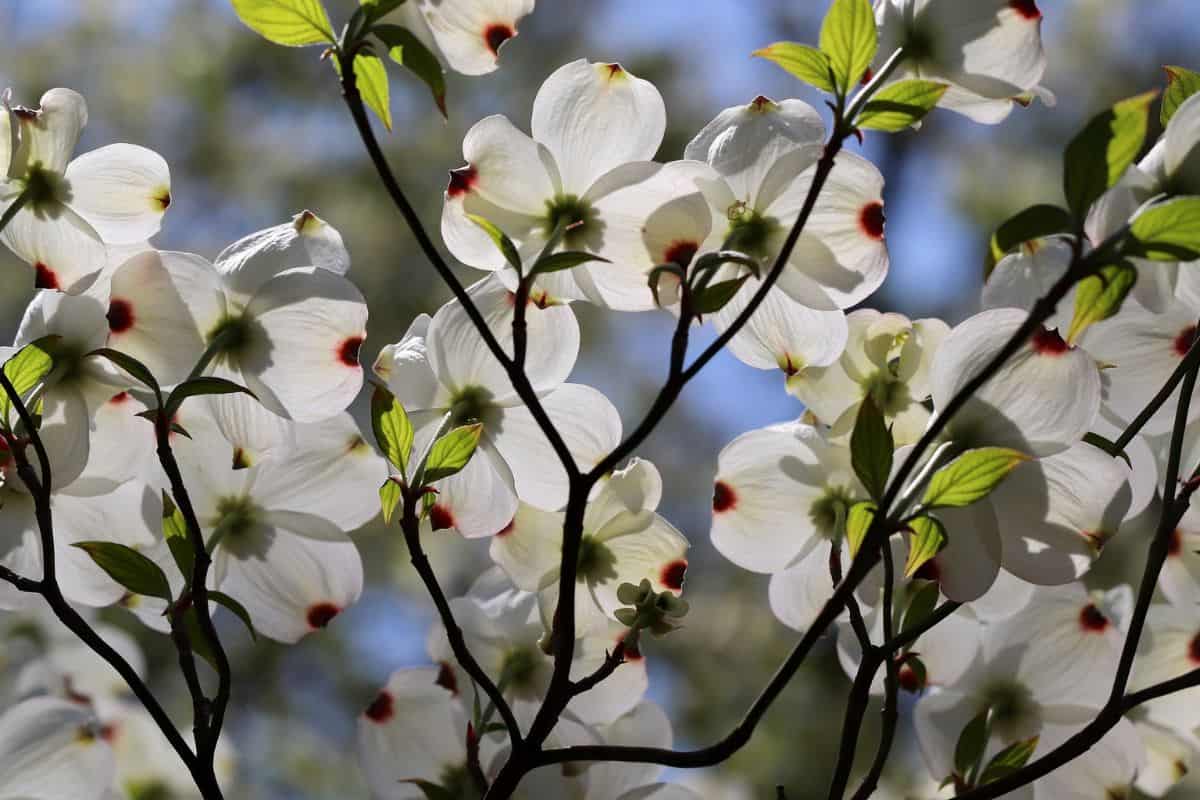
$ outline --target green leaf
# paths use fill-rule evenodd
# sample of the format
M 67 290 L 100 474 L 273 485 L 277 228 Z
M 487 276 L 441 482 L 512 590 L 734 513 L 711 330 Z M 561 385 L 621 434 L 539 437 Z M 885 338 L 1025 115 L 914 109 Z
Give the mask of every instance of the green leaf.
M 517 271 L 518 275 L 523 275 L 523 265 L 519 254 L 515 245 L 507 235 L 491 221 L 480 215 L 467 214 L 468 219 L 483 230 L 488 235 L 509 264 Z
M 1027 739 L 1015 742 L 999 752 L 990 760 L 980 776 L 979 785 L 984 785 L 1002 778 L 1020 769 L 1026 765 L 1035 751 L 1039 740 L 1038 735 Z
M 392 123 L 388 77 L 383 62 L 379 57 L 369 53 L 358 53 L 354 58 L 353 67 L 357 85 L 366 105 L 374 111 L 388 130 L 392 131 Z
M 382 386 L 376 386 L 371 400 L 372 426 L 376 440 L 388 461 L 401 470 L 402 476 L 406 475 L 406 470 L 414 439 L 414 430 L 404 408 L 390 391 Z
M 878 38 L 875 17 L 870 0 L 834 0 L 823 22 L 819 39 L 820 49 L 828 56 L 838 95 L 844 96 L 857 84 L 874 59 L 878 46 Z
M 381 486 L 379 492 L 382 513 L 385 524 L 390 524 L 394 515 L 395 510 L 402 498 L 402 489 L 394 480 L 388 479 Z
M 229 610 L 237 616 L 243 623 L 251 635 L 252 640 L 257 641 L 258 636 L 248 612 L 240 602 L 233 598 L 219 591 L 210 590 L 207 594 L 208 598 Z
M 661 307 L 662 305 L 659 293 L 659 285 L 664 274 L 669 274 L 674 276 L 681 285 L 686 276 L 684 270 L 678 264 L 672 263 L 656 265 L 648 274 L 648 284 L 651 291 L 656 306 Z
M 301 46 L 336 43 L 329 19 L 320 0 L 232 0 L 233 8 L 242 22 L 271 42 L 288 46 Z
M 848 511 L 845 522 L 846 534 L 851 556 L 855 557 L 874 519 L 877 508 L 875 503 L 867 501 L 855 503 Z
M 3 364 L 3 370 L 5 375 L 19 397 L 25 402 L 29 393 L 43 381 L 53 368 L 53 360 L 50 351 L 58 337 L 44 337 L 23 347 Z M 6 427 L 11 423 L 10 419 L 14 406 L 7 392 L 0 390 L 0 420 Z
M 106 359 L 154 392 L 159 405 L 162 405 L 162 396 L 159 384 L 149 369 L 138 360 L 126 354 L 110 348 L 100 348 L 89 352 L 87 356 L 98 356 Z
M 392 60 L 408 69 L 424 82 L 431 92 L 438 108 L 443 117 L 447 117 L 445 77 L 440 63 L 435 55 L 410 31 L 399 25 L 375 25 L 372 31 L 389 49 L 389 55 Z
M 191 604 L 186 608 L 179 623 L 186 634 L 192 651 L 201 657 L 215 670 L 219 670 L 218 662 L 200 625 L 195 605 Z
M 691 302 L 693 312 L 697 314 L 709 314 L 718 311 L 731 301 L 751 275 L 747 274 L 737 278 L 724 281 L 708 286 L 693 294 Z
M 1131 225 L 1132 240 L 1126 246 L 1126 254 L 1133 256 L 1159 261 L 1193 261 L 1200 257 L 1200 196 L 1184 196 L 1157 204 L 1145 210 L 1134 219 Z
M 1012 449 L 993 447 L 968 450 L 935 474 L 926 490 L 922 503 L 926 508 L 947 507 L 964 507 L 984 498 L 1014 469 L 1022 463 L 1029 460 L 1029 456 Z
M 173 416 L 185 400 L 191 397 L 239 393 L 243 393 L 257 399 L 252 391 L 228 379 L 212 376 L 201 376 L 189 379 L 180 384 L 172 391 L 167 400 L 164 409 L 165 413 L 169 416 Z
M 872 498 L 877 501 L 882 498 L 892 467 L 894 452 L 894 442 L 892 434 L 874 400 L 868 395 L 860 405 L 850 442 L 852 467 Z
M 817 48 L 802 44 L 784 41 L 774 43 L 756 51 L 751 55 L 771 61 L 798 79 L 820 90 L 830 93 L 835 93 L 830 57 Z
M 1164 66 L 1167 77 L 1167 85 L 1163 95 L 1160 116 L 1161 124 L 1165 128 L 1178 109 L 1180 105 L 1193 95 L 1200 92 L 1200 74 L 1178 66 Z
M 1077 286 L 1073 318 L 1068 332 L 1067 341 L 1073 344 L 1084 331 L 1093 324 L 1110 318 L 1117 313 L 1136 282 L 1138 275 L 1137 268 L 1126 262 L 1103 267 L 1095 274 L 1084 279 Z
M 1147 133 L 1150 107 L 1157 95 L 1156 90 L 1119 102 L 1107 111 L 1093 118 L 1085 128 L 1067 147 L 1065 157 L 1064 185 L 1068 206 L 1078 222 L 1084 220 L 1089 209 L 1096 200 L 1119 181 L 1141 150 Z
M 937 555 L 948 544 L 948 534 L 942 522 L 933 516 L 921 516 L 911 521 L 908 526 L 912 532 L 909 542 L 909 551 L 904 573 L 906 578 L 912 578 L 922 566 Z
M 902 634 L 917 627 L 935 610 L 940 594 L 940 589 L 936 581 L 912 581 L 909 591 L 909 600 L 898 630 Z
M 1049 236 L 1070 232 L 1073 227 L 1073 221 L 1069 212 L 1061 207 L 1045 204 L 1028 207 L 1005 222 L 997 229 L 990 242 L 990 261 L 987 271 L 989 275 L 992 268 L 1009 253 L 1024 243 Z
M 925 117 L 937 104 L 948 89 L 948 84 L 916 79 L 896 82 L 880 89 L 864 107 L 854 124 L 856 128 L 893 132 L 900 131 L 910 127 Z
M 86 541 L 73 543 L 73 546 L 84 550 L 100 568 L 104 570 L 111 578 L 132 593 L 172 601 L 171 592 L 166 575 L 156 563 L 136 550 L 118 543 L 98 541 Z
M 971 720 L 964 728 L 956 744 L 954 759 L 955 769 L 958 774 L 964 776 L 971 772 L 983 757 L 990 735 L 990 709 L 984 709 Z
M 567 270 L 588 262 L 596 262 L 611 263 L 608 259 L 592 254 L 580 251 L 564 251 L 545 256 L 538 261 L 531 270 L 531 274 L 543 274 Z
M 482 423 L 474 424 L 455 428 L 435 442 L 430 451 L 424 472 L 423 483 L 428 484 L 455 474 L 465 467 L 475 451 L 482 433 Z
M 166 542 L 175 562 L 186 582 L 190 585 L 195 563 L 195 551 L 188 536 L 185 520 L 182 513 L 176 506 L 169 495 L 164 491 L 162 495 L 163 502 L 162 531 Z

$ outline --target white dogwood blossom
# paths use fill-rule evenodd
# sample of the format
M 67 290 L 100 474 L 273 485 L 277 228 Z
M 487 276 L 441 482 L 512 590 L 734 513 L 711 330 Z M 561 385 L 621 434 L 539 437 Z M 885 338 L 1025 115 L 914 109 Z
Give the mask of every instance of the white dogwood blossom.
M 517 35 L 519 22 L 534 10 L 535 0 L 412 0 L 401 5 L 390 18 L 405 26 L 454 70 L 465 75 L 481 75 L 497 70 L 501 46 Z

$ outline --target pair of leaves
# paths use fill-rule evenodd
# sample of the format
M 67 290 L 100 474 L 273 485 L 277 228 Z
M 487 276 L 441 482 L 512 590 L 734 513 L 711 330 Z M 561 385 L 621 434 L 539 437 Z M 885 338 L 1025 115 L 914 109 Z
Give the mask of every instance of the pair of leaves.
M 1147 134 L 1150 107 L 1159 92 L 1153 91 L 1117 103 L 1112 108 L 1093 118 L 1080 134 L 1068 145 L 1065 155 L 1064 188 L 1069 208 L 1073 215 L 1078 227 L 1086 217 L 1089 209 L 1096 200 L 1118 182 L 1141 151 Z
M 956 773 L 964 779 L 975 771 L 985 755 L 991 732 L 992 710 L 988 707 L 975 716 L 962 731 L 956 744 L 954 761 Z M 1036 749 L 1040 737 L 1036 736 L 1016 741 L 1006 747 L 992 757 L 980 773 L 976 785 L 982 786 L 1004 777 L 1024 767 L 1029 761 Z
M 436 105 L 443 118 L 447 117 L 445 75 L 436 55 L 409 30 L 400 26 L 391 24 L 374 25 L 372 31 L 384 44 L 388 49 L 388 54 L 392 61 L 406 68 L 427 86 L 432 95 Z M 381 60 L 377 68 L 373 65 L 369 68 L 374 75 L 383 74 L 382 98 L 387 99 L 386 76 Z M 390 110 L 386 115 L 390 121 Z M 368 97 L 364 91 L 364 101 Z
M 828 93 L 843 97 L 858 83 L 874 59 L 878 46 L 878 36 L 873 9 L 869 0 L 834 0 L 822 24 L 818 48 L 791 42 L 778 42 L 756 51 L 754 55 L 771 61 L 802 81 Z
M 98 348 L 87 355 L 105 358 L 151 390 L 154 394 L 159 411 L 153 410 L 142 414 L 152 420 L 160 414 L 169 419 L 174 417 L 186 399 L 193 397 L 225 394 L 242 393 L 258 399 L 250 390 L 230 380 L 214 376 L 199 376 L 188 379 L 176 386 L 164 401 L 161 387 L 149 369 L 134 357 L 110 348 Z
M 4 363 L 3 368 L 5 376 L 23 402 L 29 393 L 43 381 L 53 368 L 54 363 L 51 352 L 58 337 L 51 336 L 43 338 L 26 345 Z M 14 405 L 7 392 L 0 390 L 0 422 L 7 431 L 14 422 L 13 415 Z
M 569 251 L 551 252 L 560 240 L 565 230 L 560 228 L 547 242 L 540 255 L 526 275 L 521 257 L 515 243 L 497 225 L 481 215 L 467 214 L 468 218 L 488 235 L 507 262 L 521 278 L 571 269 L 589 262 L 600 262 L 609 263 L 607 259 L 582 251 Z

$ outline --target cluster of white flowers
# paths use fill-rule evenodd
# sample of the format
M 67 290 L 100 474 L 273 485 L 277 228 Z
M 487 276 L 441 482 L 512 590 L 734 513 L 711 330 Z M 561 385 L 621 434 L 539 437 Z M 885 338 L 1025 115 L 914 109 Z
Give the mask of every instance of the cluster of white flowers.
M 441 227 L 447 249 L 464 264 L 490 273 L 381 351 L 373 372 L 409 428 L 375 450 L 346 410 L 362 390 L 367 303 L 349 279 L 350 257 L 338 231 L 311 212 L 242 238 L 211 260 L 150 245 L 171 202 L 170 172 L 157 154 L 118 144 L 70 160 L 87 111 L 79 94 L 55 88 L 34 108 L 0 109 L 1 239 L 36 274 L 36 293 L 6 359 L 35 346 L 54 358 L 28 399 L 51 465 L 57 583 L 73 605 L 125 608 L 153 630 L 173 632 L 193 589 L 167 528 L 177 526 L 180 480 L 212 561 L 207 587 L 266 637 L 290 644 L 328 625 L 363 592 L 363 564 L 350 534 L 401 499 L 424 529 L 488 539 L 492 562 L 427 642 L 432 667 L 396 671 L 359 717 L 359 757 L 376 798 L 479 797 L 514 751 L 493 701 L 459 662 L 459 637 L 502 696 L 522 732 L 533 728 L 552 683 L 572 474 L 589 474 L 622 444 L 622 419 L 602 392 L 569 381 L 581 346 L 575 301 L 629 313 L 664 308 L 688 322 L 711 322 L 747 366 L 783 372 L 785 389 L 807 406 L 803 419 L 742 434 L 721 452 L 713 495 L 712 546 L 737 566 L 770 576 L 769 605 L 783 624 L 805 632 L 833 596 L 881 493 L 860 462 L 856 439 L 874 414 L 888 438 L 887 465 L 899 464 L 1087 248 L 1058 237 L 1031 241 L 996 265 L 983 292 L 984 311 L 958 325 L 852 308 L 869 297 L 888 275 L 882 175 L 866 158 L 830 149 L 823 117 L 804 101 L 761 98 L 717 113 L 674 162 L 654 162 L 666 130 L 666 106 L 656 87 L 618 65 L 577 60 L 552 72 L 535 97 L 529 135 L 501 115 L 474 124 L 445 193 Z M 1136 294 L 1117 313 L 1077 334 L 1064 312 L 1039 329 L 947 421 L 900 497 L 911 514 L 889 548 L 897 574 L 874 567 L 837 623 L 838 656 L 851 677 L 864 659 L 864 639 L 921 624 L 940 596 L 956 610 L 895 654 L 905 727 L 920 747 L 899 747 L 879 783 L 885 797 L 946 797 L 1050 750 L 1090 723 L 1105 705 L 1132 604 L 1127 588 L 1090 594 L 1081 581 L 1121 525 L 1154 504 L 1172 420 L 1164 409 L 1128 444 L 1129 463 L 1100 446 L 1131 423 L 1192 347 L 1200 309 L 1194 266 L 1139 260 Z M 671 725 L 649 700 L 639 632 L 664 633 L 681 614 L 689 541 L 658 512 L 663 484 L 655 465 L 636 457 L 599 479 L 580 516 L 570 680 L 609 676 L 571 699 L 545 740 L 552 745 L 671 746 Z M 195 792 L 145 712 L 87 648 L 44 624 L 37 597 L 12 580 L 0 584 L 4 624 L 37 631 L 30 653 L 3 664 L 17 675 L 0 722 L 0 797 L 99 798 L 158 786 Z M 880 0 L 874 5 L 879 54 L 862 81 L 880 94 L 935 80 L 939 105 L 991 124 L 1042 91 L 1041 13 L 1033 1 Z M 1025 790 L 1043 798 L 1123 797 L 1130 785 L 1158 797 L 1178 780 L 1195 753 L 1200 714 L 1178 698 L 1152 701 L 1114 727 L 1094 750 Z M 1200 510 L 1183 518 L 1174 540 L 1131 683 L 1137 689 L 1186 673 L 1199 664 Z M 533 0 L 370 2 L 462 74 L 488 72 Z M 1097 249 L 1156 198 L 1200 193 L 1200 95 L 1181 105 L 1155 150 L 1091 207 L 1086 234 Z M 5 398 L 0 555 L 7 575 L 42 579 L 42 520 L 21 466 L 29 435 Z M 659 767 L 601 763 L 526 774 L 515 797 L 684 800 L 695 793 L 657 780 Z M 165 597 L 136 592 L 93 550 L 103 542 L 140 553 L 167 577 Z M 985 462 L 996 476 L 977 496 L 951 501 L 943 484 Z M 470 450 L 447 469 L 438 449 L 458 431 L 470 431 Z M 1184 466 L 1200 462 L 1200 403 L 1192 404 Z M 100 624 L 95 629 L 136 666 L 142 658 L 127 634 Z M 518 362 L 533 397 L 519 389 L 491 346 Z M 734 288 L 710 309 L 696 299 L 724 284 Z M 570 268 L 542 269 L 554 253 L 571 256 Z M 705 279 L 694 278 L 710 253 L 722 253 Z M 189 400 L 158 409 L 169 389 Z M 848 134 L 838 108 L 837 148 Z

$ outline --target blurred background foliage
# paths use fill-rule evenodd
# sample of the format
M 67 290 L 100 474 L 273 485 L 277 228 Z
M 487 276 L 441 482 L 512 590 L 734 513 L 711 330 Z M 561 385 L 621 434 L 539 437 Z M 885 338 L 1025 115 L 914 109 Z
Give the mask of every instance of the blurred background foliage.
M 33 106 L 46 88 L 69 85 L 87 96 L 91 117 L 80 150 L 121 140 L 160 151 L 172 166 L 175 201 L 157 246 L 214 256 L 226 243 L 310 207 L 340 229 L 355 260 L 351 275 L 369 300 L 372 321 L 363 363 L 404 333 L 416 314 L 431 313 L 448 298 L 381 189 L 338 94 L 332 71 L 312 50 L 290 50 L 266 44 L 238 23 L 225 0 L 0 0 L 0 86 L 13 86 L 17 101 Z M 1060 152 L 1089 116 L 1114 101 L 1162 84 L 1162 64 L 1199 67 L 1195 0 L 1042 0 L 1049 67 L 1044 84 L 1059 97 L 1056 109 L 1034 104 L 995 129 L 978 126 L 944 112 L 933 114 L 919 134 L 869 135 L 863 149 L 886 175 L 891 276 L 869 306 L 956 322 L 976 310 L 987 238 L 994 226 L 1029 203 L 1060 200 Z M 460 165 L 462 135 L 486 114 L 503 113 L 527 130 L 533 96 L 546 74 L 571 59 L 617 61 L 658 85 L 666 100 L 670 124 L 659 160 L 680 158 L 685 142 L 721 109 L 763 94 L 778 99 L 797 95 L 821 107 L 820 98 L 750 52 L 779 39 L 814 42 L 826 3 L 814 0 L 544 0 L 504 51 L 501 71 L 480 79 L 449 76 L 449 122 L 436 115 L 424 87 L 396 69 L 391 80 L 395 133 L 382 135 L 396 172 L 435 235 L 447 170 Z M 231 738 L 242 763 L 238 798 L 364 798 L 352 753 L 355 717 L 394 668 L 422 663 L 431 608 L 410 571 L 399 532 L 375 524 L 357 534 L 370 580 L 364 599 L 327 630 L 292 648 L 249 641 L 236 622 L 223 626 L 237 666 Z M 766 578 L 737 571 L 716 555 L 707 540 L 710 489 L 718 451 L 739 432 L 796 417 L 802 408 L 783 391 L 781 374 L 754 371 L 725 355 L 697 380 L 641 453 L 659 464 L 667 484 L 663 510 L 694 542 L 687 585 L 693 610 L 683 631 L 649 646 L 653 697 L 669 707 L 680 744 L 704 744 L 723 734 L 738 718 L 795 639 L 766 607 Z M 775 784 L 785 784 L 792 800 L 825 795 L 847 684 L 827 641 L 769 716 L 760 734 L 719 775 L 732 781 L 702 789 L 706 797 L 773 798 Z M 666 314 L 606 314 L 578 305 L 586 342 L 574 378 L 608 392 L 630 427 L 640 417 L 665 373 L 672 320 Z M 429 537 L 436 564 L 451 592 L 463 590 L 487 562 L 486 544 L 443 534 Z M 0 338 L 11 336 L 32 293 L 30 271 L 0 252 Z M 186 704 L 167 639 L 142 634 L 156 687 L 185 718 Z M 1134 524 L 1101 562 L 1095 585 L 1112 585 L 1138 566 L 1127 544 L 1142 538 Z M 347 19 L 355 0 L 326 0 L 334 20 Z M 118 612 L 112 619 L 134 631 L 132 621 Z M 467 282 L 480 274 L 461 267 Z

